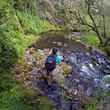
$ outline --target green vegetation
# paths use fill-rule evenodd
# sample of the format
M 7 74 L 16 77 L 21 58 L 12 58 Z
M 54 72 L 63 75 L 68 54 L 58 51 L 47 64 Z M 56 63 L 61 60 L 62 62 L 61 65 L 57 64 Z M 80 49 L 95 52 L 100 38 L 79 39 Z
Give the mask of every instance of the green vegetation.
M 41 99 L 41 101 L 42 103 L 40 107 L 40 104 L 35 100 L 40 99 L 35 96 L 35 93 L 30 90 L 28 90 L 21 84 L 14 79 L 15 75 L 14 69 L 12 69 L 18 61 L 19 60 L 21 60 L 22 63 L 22 59 L 24 54 L 25 49 L 33 42 L 39 39 L 38 33 L 45 32 L 51 29 L 51 30 L 57 28 L 46 21 L 39 18 L 38 14 L 34 15 L 34 13 L 29 11 L 31 11 L 31 9 L 25 8 L 25 10 L 21 10 L 20 7 L 24 8 L 21 6 L 22 2 L 28 3 L 27 2 L 29 1 L 14 0 L 16 1 L 10 0 L 0 0 L 0 110 L 40 110 L 50 110 L 49 107 L 51 108 L 51 105 L 46 99 L 47 103 L 43 102 L 42 101 L 45 99 Z M 18 7 L 14 8 L 15 1 Z M 47 105 L 48 107 L 48 108 L 46 107 Z
M 38 96 L 36 92 L 37 91 L 33 91 L 29 88 L 24 87 L 23 83 L 24 83 L 21 79 L 21 82 L 20 82 L 16 80 L 16 67 L 20 64 L 24 70 L 22 72 L 20 69 L 19 73 L 22 74 L 27 68 L 23 61 L 24 54 L 27 47 L 34 42 L 35 42 L 40 39 L 40 38 L 39 34 L 50 30 L 54 30 L 59 29 L 55 26 L 51 24 L 47 21 L 39 17 L 38 7 L 38 3 L 36 3 L 40 0 L 0 0 L 0 110 L 52 110 L 53 107 L 51 101 L 50 103 L 46 97 Z M 92 18 L 91 20 L 91 13 L 85 13 L 79 12 L 80 10 L 75 10 L 75 14 L 73 8 L 70 8 L 68 1 L 69 0 L 64 0 L 64 3 L 58 4 L 59 7 L 55 6 L 58 8 L 59 12 L 58 14 L 53 7 L 52 11 L 50 6 L 53 3 L 49 3 L 43 7 L 45 11 L 46 6 L 47 8 L 45 12 L 49 17 L 51 22 L 51 18 L 55 19 L 55 15 L 54 14 L 58 15 L 58 17 L 65 21 L 64 25 L 59 27 L 63 27 L 65 25 L 66 29 L 71 30 L 88 31 L 92 29 L 92 32 L 94 32 L 97 34 L 89 33 L 81 37 L 81 41 L 87 44 L 87 45 L 91 45 L 95 47 L 98 47 L 102 41 L 103 45 L 107 46 L 105 47 L 107 48 L 103 47 L 110 56 L 110 50 L 109 52 L 110 47 L 109 42 L 110 40 L 109 35 L 110 34 L 106 35 L 106 27 L 109 29 L 106 25 L 105 19 L 106 15 L 102 16 L 103 20 L 96 20 L 95 24 Z M 96 104 L 95 102 L 91 102 L 91 104 L 87 105 L 87 110 L 96 110 Z M 69 70 L 65 70 L 65 74 L 67 74 Z M 83 9 L 79 5 L 75 5 L 78 6 L 82 10 Z M 89 17 L 90 21 L 89 22 L 87 15 L 89 15 Z M 100 27 L 100 22 L 97 21 L 101 21 L 102 25 Z M 86 15 L 87 16 L 82 16 L 82 14 Z M 61 4 L 64 4 L 64 6 L 61 6 Z M 99 16 L 99 14 L 97 18 L 101 18 Z M 86 18 L 84 17 L 87 17 L 86 19 L 82 19 L 82 18 Z M 110 96 L 110 94 L 107 94 L 107 96 Z M 60 7 L 62 7 L 63 8 L 61 10 Z M 49 11 L 51 11 L 50 13 L 49 15 Z M 95 18 L 97 17 L 92 16 Z M 74 5 L 74 0 L 73 3 Z M 43 17 L 46 18 L 48 17 Z M 74 19 L 72 18 L 75 17 Z M 78 17 L 77 19 L 75 18 Z M 68 28 L 71 27 L 70 29 Z M 99 32 L 101 31 L 102 33 Z
M 95 46 L 93 47 L 98 47 L 100 43 L 100 42 L 97 36 L 95 35 L 97 34 L 93 34 L 89 33 L 84 35 L 83 35 L 80 40 L 88 45 Z
M 96 110 L 96 104 L 94 103 L 92 103 L 88 105 L 86 110 Z
M 1 17 L 0 22 L 0 33 L 1 31 L 0 38 L 1 43 L 0 48 L 1 58 L 0 65 L 3 65 L 3 62 L 5 65 L 5 59 L 7 61 L 6 62 L 12 58 L 13 60 L 13 56 L 10 54 L 13 52 L 10 52 L 15 50 L 14 54 L 13 54 L 16 58 L 23 55 L 24 51 L 29 44 L 30 44 L 38 38 L 37 35 L 38 34 L 42 32 L 44 32 L 50 29 L 55 29 L 55 27 L 54 26 L 49 24 L 47 21 L 41 20 L 40 19 L 37 15 L 35 16 L 29 12 L 21 11 L 18 10 L 13 8 L 13 5 L 11 1 L 3 0 L 5 1 L 1 1 L 0 8 L 0 13 Z M 8 63 L 10 66 L 9 62 L 11 63 L 11 61 L 10 60 Z M 2 58 L 4 59 L 3 61 L 2 62 Z M 13 61 L 12 64 L 14 63 Z M 6 58 L 5 57 L 6 55 Z
M 0 95 L 0 110 L 37 110 L 35 109 L 40 110 L 50 110 L 52 109 L 52 105 L 49 101 L 48 103 L 48 99 L 44 97 L 40 97 L 36 96 L 37 95 L 30 90 L 27 91 L 26 88 L 22 87 L 22 86 L 15 83 L 14 87 L 11 89 L 9 90 L 11 91 L 2 92 Z

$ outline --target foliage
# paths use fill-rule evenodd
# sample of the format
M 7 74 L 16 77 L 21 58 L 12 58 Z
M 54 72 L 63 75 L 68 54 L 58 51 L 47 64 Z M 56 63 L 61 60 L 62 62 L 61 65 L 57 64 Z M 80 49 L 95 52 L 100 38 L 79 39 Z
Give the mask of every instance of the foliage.
M 97 47 L 99 46 L 100 42 L 96 35 L 91 33 L 86 33 L 88 34 L 84 34 L 80 39 L 80 40 L 88 45 L 92 46 Z
M 2 71 L 10 68 L 10 66 L 11 66 L 15 63 L 17 58 L 17 54 L 15 48 L 13 46 L 11 41 L 9 41 L 11 40 L 7 38 L 6 35 L 5 35 L 1 33 L 0 36 L 0 72 L 2 72 Z
M 43 103 L 41 106 L 36 100 L 38 99 L 34 93 L 24 87 L 14 79 L 15 73 L 12 69 L 19 59 L 21 61 L 23 57 L 25 49 L 33 42 L 40 38 L 39 37 L 37 34 L 47 31 L 50 29 L 55 29 L 56 27 L 48 23 L 47 21 L 43 20 L 40 19 L 37 12 L 35 2 L 28 0 L 0 0 L 0 110 L 41 110 L 39 109 L 45 110 L 49 110 L 49 108 L 51 105 L 47 100 L 47 103 L 43 105 L 45 105 L 45 108 L 42 108 Z M 30 5 L 31 6 L 27 7 L 29 3 Z M 47 105 L 48 107 L 48 108 L 46 107 Z M 42 102 L 43 98 L 41 101 Z
M 6 91 L 1 93 L 0 96 L 0 110 L 37 110 L 35 109 L 40 110 L 51 110 L 52 106 L 51 106 L 52 104 L 48 102 L 48 99 L 42 97 L 42 98 L 35 95 L 37 94 L 33 93 L 34 92 L 30 90 L 23 87 L 22 86 L 15 83 L 13 86 L 15 86 L 11 89 L 9 90 L 11 91 Z
M 93 102 L 88 105 L 87 106 L 86 110 L 96 110 L 96 104 L 97 103 Z
M 85 109 L 88 110 L 95 110 L 100 109 L 101 110 L 105 109 L 106 110 L 108 105 L 109 105 L 108 99 L 109 101 L 110 92 L 101 92 L 101 94 L 94 97 L 91 97 L 88 103 L 89 104 L 87 104 Z
M 24 33 L 28 34 L 32 34 L 41 33 L 43 29 L 43 32 L 47 31 L 49 29 L 54 29 L 55 27 L 54 26 L 49 24 L 48 22 L 44 20 L 40 20 L 38 16 L 34 16 L 28 13 L 24 12 L 17 11 L 17 15 L 19 19 L 19 20 L 21 23 L 22 27 L 24 31 Z

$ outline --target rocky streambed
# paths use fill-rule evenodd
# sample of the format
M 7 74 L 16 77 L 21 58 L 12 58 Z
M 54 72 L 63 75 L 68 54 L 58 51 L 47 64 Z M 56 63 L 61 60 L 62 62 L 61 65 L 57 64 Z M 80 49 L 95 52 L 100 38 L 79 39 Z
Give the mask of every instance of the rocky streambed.
M 99 51 L 94 49 L 90 52 L 88 50 L 84 45 L 78 42 L 69 40 L 62 35 L 63 34 L 60 35 L 55 33 L 48 34 L 48 37 L 46 37 L 39 42 L 40 43 L 35 44 L 36 50 L 39 54 L 40 60 L 38 59 L 37 63 L 38 63 L 36 67 L 31 71 L 31 81 L 33 89 L 34 89 L 40 92 L 43 96 L 47 96 L 53 103 L 53 104 L 57 110 L 86 110 L 86 106 L 92 98 L 93 98 L 97 99 L 92 102 L 96 102 L 96 109 L 99 110 L 110 110 L 110 61 L 103 53 Z M 59 73 L 58 74 L 57 77 L 58 81 L 57 80 L 51 81 L 51 84 L 47 83 L 47 81 L 42 78 L 41 79 L 42 74 L 45 74 L 45 70 L 42 68 L 46 57 L 48 55 L 48 51 L 46 50 L 53 47 L 58 47 L 61 52 L 64 55 L 65 59 L 65 63 L 63 68 L 60 64 L 56 69 L 55 74 Z M 65 69 L 67 67 L 67 73 L 65 76 Z M 70 67 L 71 65 L 71 69 L 69 68 L 68 70 L 68 66 Z M 63 87 L 62 85 L 63 82 Z M 95 101 L 98 100 L 97 102 Z

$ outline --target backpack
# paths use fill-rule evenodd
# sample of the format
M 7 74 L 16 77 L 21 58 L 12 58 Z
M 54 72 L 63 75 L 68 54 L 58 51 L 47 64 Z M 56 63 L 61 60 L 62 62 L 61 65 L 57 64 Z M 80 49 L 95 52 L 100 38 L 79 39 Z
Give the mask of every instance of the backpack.
M 49 55 L 46 60 L 45 63 L 45 67 L 49 73 L 50 72 L 53 71 L 56 67 L 56 56 L 54 55 Z

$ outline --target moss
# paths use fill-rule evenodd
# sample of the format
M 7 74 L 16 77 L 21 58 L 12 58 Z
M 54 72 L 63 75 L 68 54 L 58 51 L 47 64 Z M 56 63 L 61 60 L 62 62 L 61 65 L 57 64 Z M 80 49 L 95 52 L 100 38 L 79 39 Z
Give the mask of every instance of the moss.
M 63 73 L 66 77 L 69 73 L 70 75 L 72 71 L 72 67 L 68 65 L 64 64 L 61 66 L 63 70 Z

